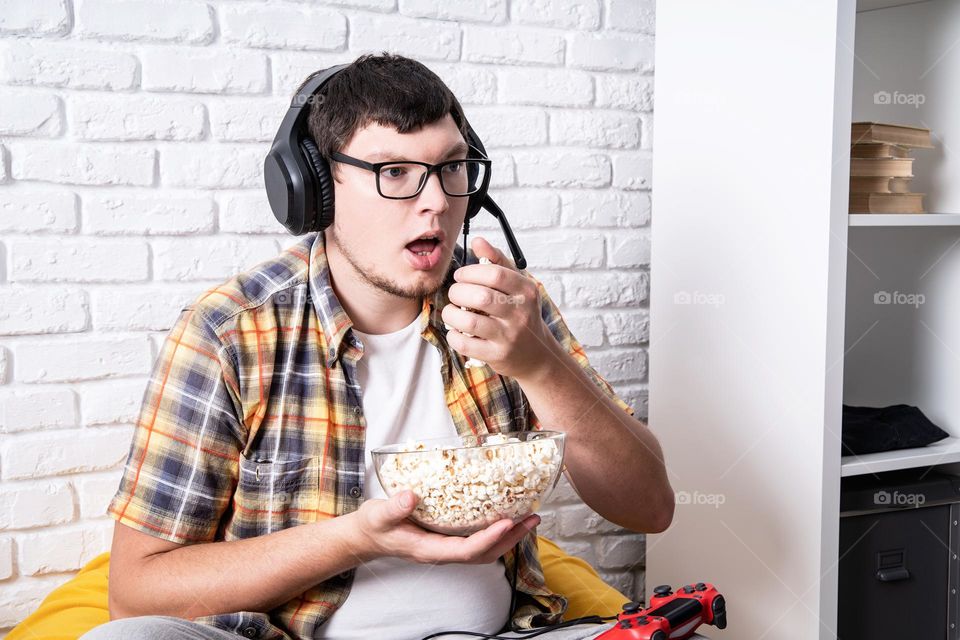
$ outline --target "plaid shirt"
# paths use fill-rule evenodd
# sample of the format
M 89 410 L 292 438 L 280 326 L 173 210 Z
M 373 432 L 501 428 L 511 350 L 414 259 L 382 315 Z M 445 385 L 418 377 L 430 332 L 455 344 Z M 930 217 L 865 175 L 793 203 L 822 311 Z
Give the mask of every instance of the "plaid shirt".
M 362 501 L 364 474 L 364 419 L 356 366 L 361 352 L 349 319 L 331 287 L 323 233 L 311 233 L 276 257 L 211 289 L 183 309 L 164 342 L 147 385 L 120 486 L 107 511 L 118 522 L 163 539 L 186 544 L 250 538 L 356 511 Z M 454 270 L 460 266 L 462 249 L 458 246 L 445 283 L 432 299 L 424 299 L 419 319 L 422 337 L 441 351 L 445 398 L 459 434 L 541 429 L 517 381 L 497 374 L 490 367 L 464 368 L 465 358 L 448 347 L 440 314 Z M 267 613 L 248 611 L 194 618 L 200 622 L 262 640 L 315 638 L 318 629 L 348 596 L 355 571 L 351 570 L 332 577 Z M 566 598 L 547 590 L 538 556 L 535 530 L 521 540 L 515 621 L 523 629 L 559 621 L 566 608 Z M 543 316 L 555 336 L 591 375 L 596 384 L 630 414 L 634 413 L 596 372 L 538 281 Z M 513 576 L 514 550 L 503 556 L 507 576 Z

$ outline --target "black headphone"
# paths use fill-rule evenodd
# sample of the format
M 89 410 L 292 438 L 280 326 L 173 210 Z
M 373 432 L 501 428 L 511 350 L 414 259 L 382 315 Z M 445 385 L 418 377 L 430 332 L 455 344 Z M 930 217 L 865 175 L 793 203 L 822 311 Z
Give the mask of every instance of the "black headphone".
M 293 235 L 301 235 L 313 231 L 321 231 L 332 224 L 334 216 L 334 185 L 329 165 L 308 133 L 307 124 L 311 104 L 321 104 L 324 96 L 321 91 L 330 79 L 349 65 L 341 64 L 324 70 L 307 81 L 293 98 L 264 162 L 264 181 L 270 206 L 277 220 Z M 525 269 L 526 262 L 503 212 L 487 194 L 491 171 L 487 171 L 478 192 L 469 196 L 464 224 L 464 249 L 470 221 L 483 207 L 491 212 L 499 221 L 518 269 Z M 487 157 L 482 143 L 463 115 L 469 150 L 468 157 Z

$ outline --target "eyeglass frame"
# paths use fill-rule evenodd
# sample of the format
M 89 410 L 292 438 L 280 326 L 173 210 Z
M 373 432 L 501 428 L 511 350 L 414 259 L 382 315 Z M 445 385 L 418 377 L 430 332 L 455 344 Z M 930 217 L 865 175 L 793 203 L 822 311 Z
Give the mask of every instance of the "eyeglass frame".
M 492 160 L 485 157 L 472 157 L 453 159 L 434 164 L 409 160 L 394 160 L 372 163 L 335 151 L 331 153 L 331 158 L 335 161 L 364 169 L 374 172 L 378 194 L 385 199 L 393 199 L 398 200 L 415 198 L 421 193 L 428 182 L 431 173 L 437 173 L 441 188 L 445 195 L 452 197 L 468 197 L 480 192 L 483 188 L 482 183 L 475 191 L 465 194 L 451 194 L 446 191 L 440 172 L 444 166 L 455 163 L 471 161 L 480 162 L 485 168 L 484 182 L 489 179 Z M 414 194 L 401 197 L 384 195 L 380 183 L 380 170 L 386 166 L 396 164 L 411 164 L 426 167 L 425 177 Z M 480 153 L 475 147 L 469 146 L 476 153 Z

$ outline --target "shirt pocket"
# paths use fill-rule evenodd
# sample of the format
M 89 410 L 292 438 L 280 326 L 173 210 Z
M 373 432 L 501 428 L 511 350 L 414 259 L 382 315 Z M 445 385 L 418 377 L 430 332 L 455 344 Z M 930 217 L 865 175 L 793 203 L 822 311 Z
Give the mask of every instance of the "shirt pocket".
M 263 461 L 253 460 L 241 455 L 239 462 L 239 477 L 235 499 L 238 519 L 236 532 L 240 538 L 253 537 L 316 521 L 319 499 L 320 457 L 314 456 Z

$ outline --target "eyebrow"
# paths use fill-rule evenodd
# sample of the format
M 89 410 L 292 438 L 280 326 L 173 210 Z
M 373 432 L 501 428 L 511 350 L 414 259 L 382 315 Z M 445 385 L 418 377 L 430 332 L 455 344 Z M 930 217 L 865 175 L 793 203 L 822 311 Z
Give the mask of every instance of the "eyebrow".
M 403 161 L 410 160 L 394 152 L 388 151 L 383 151 L 372 154 L 367 161 L 371 162 L 390 161 Z M 462 140 L 453 146 L 441 159 L 448 159 L 457 154 L 466 154 L 468 147 Z

